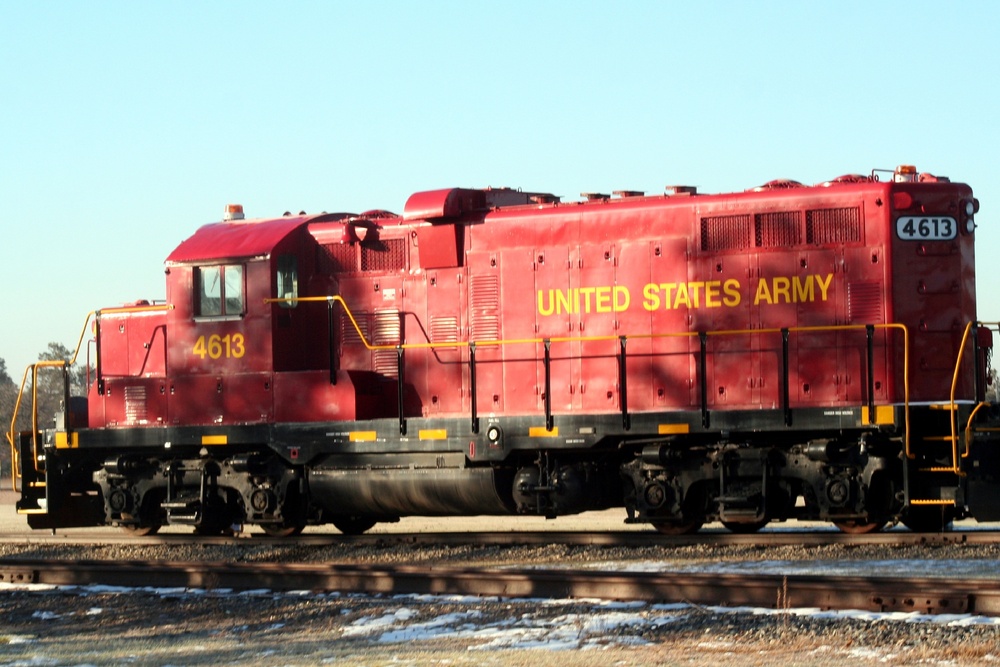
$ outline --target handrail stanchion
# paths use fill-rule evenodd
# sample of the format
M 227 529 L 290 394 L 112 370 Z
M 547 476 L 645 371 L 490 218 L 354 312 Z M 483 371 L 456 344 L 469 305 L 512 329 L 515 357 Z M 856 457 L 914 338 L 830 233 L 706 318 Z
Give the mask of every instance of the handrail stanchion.
M 868 324 L 865 328 L 866 332 L 867 354 L 867 366 L 866 381 L 868 396 L 868 409 L 869 423 L 875 423 L 874 380 L 874 325 Z
M 782 348 L 782 382 L 781 386 L 782 394 L 782 406 L 784 414 L 784 422 L 786 426 L 792 426 L 792 416 L 790 404 L 790 380 L 789 357 L 789 336 L 790 332 L 788 328 L 781 328 Z
M 337 384 L 337 378 L 336 347 L 337 343 L 336 336 L 334 312 L 334 302 L 331 298 L 327 303 L 328 337 L 329 361 L 329 374 L 330 384 L 334 386 Z
M 626 351 L 627 337 L 622 334 L 619 338 L 619 396 L 622 419 L 622 428 L 627 431 L 630 430 L 630 418 L 628 409 Z
M 476 343 L 470 340 L 469 347 L 469 363 L 471 399 L 471 429 L 473 433 L 479 434 L 479 422 L 477 406 L 477 392 L 476 357 Z
M 700 348 L 699 365 L 700 400 L 701 406 L 702 424 L 706 429 L 709 425 L 709 416 L 707 398 L 708 390 L 707 367 L 707 332 L 700 331 L 698 334 Z
M 404 349 L 402 344 L 397 344 L 395 347 L 397 355 L 397 373 L 398 377 L 397 388 L 398 409 L 399 423 L 399 431 L 400 435 L 406 435 L 406 422 L 404 409 L 405 389 L 405 374 Z
M 544 402 L 546 431 L 552 431 L 554 423 L 552 412 L 551 403 L 551 339 L 546 338 L 543 342 L 544 344 L 544 365 L 545 375 Z

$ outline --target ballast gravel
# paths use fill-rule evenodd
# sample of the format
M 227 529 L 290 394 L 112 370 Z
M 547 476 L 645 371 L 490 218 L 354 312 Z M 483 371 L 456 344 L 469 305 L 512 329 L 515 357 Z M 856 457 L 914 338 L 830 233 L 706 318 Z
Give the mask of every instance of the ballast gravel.
M 965 616 L 949 618 L 855 613 L 819 613 L 814 610 L 727 609 L 702 606 L 430 596 L 364 596 L 333 593 L 297 593 L 85 588 L 65 588 L 31 591 L 0 587 L 0 665 L 219 665 L 223 664 L 470 665 L 686 665 L 859 664 L 1000 665 L 1000 626 L 987 619 Z M 968 576 L 997 576 L 1000 546 L 958 545 L 911 547 L 654 547 L 640 548 L 552 545 L 537 547 L 382 545 L 359 547 L 254 544 L 250 539 L 223 545 L 81 546 L 0 545 L 0 559 L 19 557 L 58 557 L 64 559 L 142 559 L 256 562 L 431 563 L 454 566 L 497 566 L 624 567 L 701 568 L 767 562 L 836 562 L 856 565 L 861 574 L 874 563 L 936 563 L 943 575 L 963 564 L 980 564 L 983 571 Z

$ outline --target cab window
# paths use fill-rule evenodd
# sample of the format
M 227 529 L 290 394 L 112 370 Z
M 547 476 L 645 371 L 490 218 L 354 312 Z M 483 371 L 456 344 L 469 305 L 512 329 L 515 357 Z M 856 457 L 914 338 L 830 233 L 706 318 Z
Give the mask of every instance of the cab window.
M 220 265 L 196 268 L 197 297 L 196 315 L 202 317 L 223 317 L 241 316 L 245 310 L 243 265 Z
M 277 263 L 277 273 L 276 277 L 277 295 L 278 299 L 292 299 L 292 301 L 283 301 L 279 302 L 282 308 L 296 308 L 297 302 L 293 299 L 297 299 L 298 295 L 297 259 L 295 255 L 289 254 L 279 256 Z

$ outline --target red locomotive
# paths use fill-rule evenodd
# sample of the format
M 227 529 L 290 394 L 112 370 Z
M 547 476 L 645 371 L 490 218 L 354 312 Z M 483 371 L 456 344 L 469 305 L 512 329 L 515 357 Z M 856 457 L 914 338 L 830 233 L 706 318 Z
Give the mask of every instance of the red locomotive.
M 567 514 L 623 506 L 629 522 L 648 522 L 664 533 L 693 531 L 710 520 L 744 532 L 790 518 L 831 521 L 847 531 L 868 531 L 899 520 L 916 529 L 942 529 L 952 518 L 1000 519 L 1000 465 L 995 414 L 985 400 L 993 333 L 977 321 L 974 251 L 976 201 L 970 187 L 903 166 L 887 177 L 850 175 L 814 186 L 779 180 L 745 192 L 707 196 L 685 186 L 651 197 L 635 191 L 588 195 L 579 203 L 512 189 L 448 189 L 413 194 L 399 216 L 382 210 L 249 220 L 233 205 L 223 221 L 200 228 L 166 258 L 166 301 L 96 311 L 96 376 L 85 401 L 69 398 L 55 429 L 10 434 L 22 496 L 17 506 L 34 528 L 111 524 L 146 533 L 178 522 L 210 534 L 248 523 L 280 536 L 327 522 L 350 534 L 407 515 Z

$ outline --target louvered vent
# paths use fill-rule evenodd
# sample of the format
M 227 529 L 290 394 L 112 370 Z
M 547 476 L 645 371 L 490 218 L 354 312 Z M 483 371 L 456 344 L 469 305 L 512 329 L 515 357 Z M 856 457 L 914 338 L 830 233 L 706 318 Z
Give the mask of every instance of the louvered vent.
M 373 345 L 399 345 L 402 339 L 402 326 L 399 311 L 394 309 L 376 310 L 373 317 L 374 323 L 372 341 Z M 374 355 L 374 364 L 376 373 L 390 377 L 398 378 L 398 370 L 397 353 L 395 349 L 375 350 Z
M 801 244 L 800 212 L 781 212 L 761 213 L 755 215 L 755 240 L 756 246 L 766 248 L 795 246 Z
M 341 311 L 341 339 L 345 345 L 363 345 L 362 334 L 365 340 L 371 341 L 370 312 L 359 310 L 351 310 L 357 324 L 357 329 L 346 312 Z
M 388 240 L 376 240 L 372 242 L 365 242 L 361 249 L 361 271 L 401 271 L 406 269 L 406 239 L 390 239 Z
M 145 386 L 137 385 L 133 385 L 124 387 L 125 417 L 127 423 L 141 423 L 147 421 L 148 417 L 147 410 L 147 395 Z
M 715 216 L 701 219 L 701 250 L 706 251 L 718 251 L 743 249 L 751 246 L 753 238 L 751 216 L 747 215 Z
M 470 284 L 470 304 L 471 340 L 476 341 L 500 340 L 499 294 L 499 280 L 497 275 L 482 275 L 472 277 Z
M 458 318 L 454 316 L 448 316 L 444 317 L 430 317 L 430 334 L 431 342 L 439 344 L 452 342 L 457 343 L 459 340 L 459 331 Z M 456 347 L 442 347 L 435 349 L 444 350 L 452 350 Z
M 848 284 L 848 315 L 850 324 L 879 324 L 884 322 L 882 290 L 880 282 L 859 282 Z
M 825 209 L 806 211 L 807 243 L 819 245 L 862 242 L 861 210 L 855 206 L 854 208 Z

